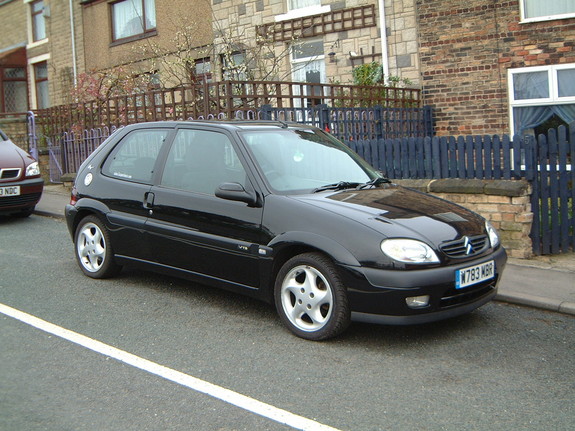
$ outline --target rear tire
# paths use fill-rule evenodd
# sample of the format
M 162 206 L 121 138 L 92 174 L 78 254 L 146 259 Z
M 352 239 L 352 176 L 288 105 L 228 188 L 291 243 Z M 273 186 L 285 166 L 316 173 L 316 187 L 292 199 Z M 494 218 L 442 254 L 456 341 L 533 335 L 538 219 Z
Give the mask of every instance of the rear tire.
M 350 324 L 350 311 L 348 303 L 347 293 L 336 267 L 328 257 L 320 253 L 305 253 L 292 258 L 284 264 L 277 275 L 274 291 L 276 308 L 284 324 L 296 335 L 305 339 L 317 341 L 334 337 L 342 333 Z
M 113 255 L 113 250 L 109 233 L 104 224 L 97 216 L 91 215 L 81 220 L 75 232 L 75 242 L 74 240 L 76 258 L 82 271 L 89 277 L 98 279 L 110 277 L 118 273 L 121 267 L 115 263 Z

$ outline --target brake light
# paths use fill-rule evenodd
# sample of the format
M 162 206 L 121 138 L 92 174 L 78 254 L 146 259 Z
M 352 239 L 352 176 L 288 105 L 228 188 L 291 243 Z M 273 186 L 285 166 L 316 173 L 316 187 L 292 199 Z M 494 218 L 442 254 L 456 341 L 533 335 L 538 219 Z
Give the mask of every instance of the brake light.
M 75 186 L 74 185 L 71 191 L 70 204 L 70 205 L 75 206 L 78 200 L 78 194 L 77 190 Z

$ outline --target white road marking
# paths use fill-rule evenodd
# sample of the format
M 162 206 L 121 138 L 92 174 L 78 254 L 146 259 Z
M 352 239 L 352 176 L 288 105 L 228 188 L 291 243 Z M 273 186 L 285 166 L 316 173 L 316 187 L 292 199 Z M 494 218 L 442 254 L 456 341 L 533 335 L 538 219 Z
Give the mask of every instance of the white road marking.
M 41 330 L 101 354 L 155 375 L 215 398 L 266 418 L 299 430 L 310 431 L 339 431 L 337 429 L 273 406 L 241 394 L 158 364 L 75 332 L 46 321 L 29 314 L 0 303 L 0 313 L 13 318 Z

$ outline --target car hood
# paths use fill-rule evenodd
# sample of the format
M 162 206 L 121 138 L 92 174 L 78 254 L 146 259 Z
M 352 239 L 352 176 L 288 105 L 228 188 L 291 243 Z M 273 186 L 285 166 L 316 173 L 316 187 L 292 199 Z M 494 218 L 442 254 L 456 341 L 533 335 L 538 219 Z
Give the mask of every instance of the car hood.
M 0 141 L 0 168 L 23 168 L 34 161 L 34 159 L 24 151 L 10 141 Z
M 371 228 L 388 237 L 418 238 L 432 244 L 438 245 L 443 242 L 453 240 L 466 235 L 476 235 L 485 233 L 484 219 L 478 215 L 460 206 L 427 194 L 393 184 L 387 184 L 377 188 L 361 190 L 352 189 L 335 192 L 319 193 L 296 197 L 300 201 L 346 217 Z

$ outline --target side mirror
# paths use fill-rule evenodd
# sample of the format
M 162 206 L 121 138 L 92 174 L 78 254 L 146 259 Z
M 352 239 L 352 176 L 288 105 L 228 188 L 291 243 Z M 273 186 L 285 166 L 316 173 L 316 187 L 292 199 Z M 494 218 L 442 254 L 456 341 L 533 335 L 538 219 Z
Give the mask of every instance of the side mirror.
M 224 199 L 234 201 L 244 202 L 250 206 L 256 206 L 257 202 L 257 197 L 253 194 L 246 191 L 244 187 L 240 183 L 230 182 L 226 182 L 219 185 L 215 192 L 215 196 Z

